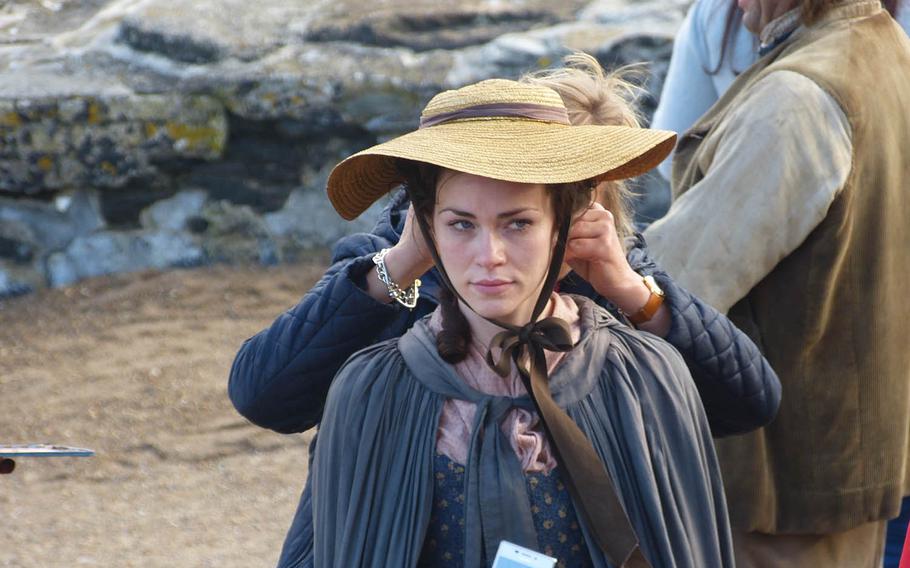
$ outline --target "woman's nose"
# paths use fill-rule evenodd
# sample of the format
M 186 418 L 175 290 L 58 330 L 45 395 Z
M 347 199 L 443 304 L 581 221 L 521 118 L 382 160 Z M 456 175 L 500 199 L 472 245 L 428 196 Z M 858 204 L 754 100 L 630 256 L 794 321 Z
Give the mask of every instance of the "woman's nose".
M 506 255 L 505 244 L 500 236 L 494 231 L 484 231 L 480 237 L 479 249 L 477 255 L 477 263 L 484 267 L 500 265 L 505 262 Z

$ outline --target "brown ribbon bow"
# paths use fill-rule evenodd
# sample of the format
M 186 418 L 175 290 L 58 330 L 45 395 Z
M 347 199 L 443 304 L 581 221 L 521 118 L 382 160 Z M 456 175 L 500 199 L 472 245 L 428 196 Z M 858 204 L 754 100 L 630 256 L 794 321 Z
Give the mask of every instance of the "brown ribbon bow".
M 520 359 L 522 348 L 533 343 L 539 351 L 546 350 L 558 352 L 566 352 L 572 349 L 573 345 L 569 326 L 561 318 L 551 317 L 519 327 L 511 326 L 493 337 L 486 353 L 486 363 L 499 375 L 506 378 L 509 374 L 512 361 Z M 500 351 L 499 361 L 494 361 L 493 351 L 497 347 Z

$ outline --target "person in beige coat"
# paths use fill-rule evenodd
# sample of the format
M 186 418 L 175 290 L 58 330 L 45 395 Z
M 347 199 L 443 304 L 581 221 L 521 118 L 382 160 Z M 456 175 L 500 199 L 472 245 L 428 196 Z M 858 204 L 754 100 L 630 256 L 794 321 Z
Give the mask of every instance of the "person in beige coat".
M 769 426 L 753 433 L 718 442 L 739 566 L 840 566 L 854 568 L 881 566 L 886 519 L 898 515 L 901 498 L 910 492 L 908 439 L 910 435 L 910 303 L 905 289 L 910 273 L 910 166 L 905 149 L 910 131 L 905 95 L 910 92 L 910 40 L 876 0 L 740 0 L 746 26 L 761 37 L 761 58 L 738 77 L 724 96 L 681 138 L 674 159 L 672 182 L 674 201 L 667 215 L 644 233 L 656 257 L 680 283 L 725 313 L 754 339 L 782 379 L 783 399 L 779 415 Z

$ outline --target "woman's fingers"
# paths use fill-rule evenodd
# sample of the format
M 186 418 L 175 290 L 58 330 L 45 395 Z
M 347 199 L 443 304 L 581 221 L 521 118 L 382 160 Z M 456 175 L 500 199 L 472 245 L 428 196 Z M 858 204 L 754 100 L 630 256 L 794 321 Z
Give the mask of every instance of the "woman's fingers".
M 589 220 L 603 218 L 609 218 L 612 222 L 613 218 L 613 214 L 598 203 L 594 203 L 576 218 L 576 222 L 582 220 Z
M 568 238 L 570 239 L 577 238 L 589 238 L 598 236 L 607 235 L 613 228 L 612 224 L 604 221 L 578 221 L 571 227 Z
M 572 228 L 594 224 L 599 225 L 601 224 L 610 226 L 614 226 L 614 217 L 611 213 L 598 204 L 594 204 L 581 215 L 573 221 Z
M 416 219 L 413 204 L 409 205 L 405 222 L 401 237 L 400 242 L 408 248 L 414 251 L 415 263 L 432 266 L 432 260 L 427 243 Z
M 589 209 L 587 213 L 576 221 L 571 228 L 568 236 L 569 254 L 575 257 L 586 255 L 591 260 L 605 259 L 618 254 L 624 256 L 615 227 L 613 217 L 609 212 L 601 208 L 600 210 Z M 583 244 L 576 241 L 589 240 L 593 242 Z
M 601 260 L 604 256 L 604 243 L 602 239 L 596 238 L 575 238 L 570 240 L 567 246 L 567 260 Z

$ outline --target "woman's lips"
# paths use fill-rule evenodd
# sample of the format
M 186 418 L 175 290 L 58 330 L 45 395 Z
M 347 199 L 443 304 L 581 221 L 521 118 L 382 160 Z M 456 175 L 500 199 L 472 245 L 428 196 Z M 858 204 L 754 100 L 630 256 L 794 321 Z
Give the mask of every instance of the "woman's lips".
M 496 279 L 485 279 L 473 282 L 471 284 L 477 291 L 483 294 L 495 295 L 502 292 L 512 285 L 511 281 Z

